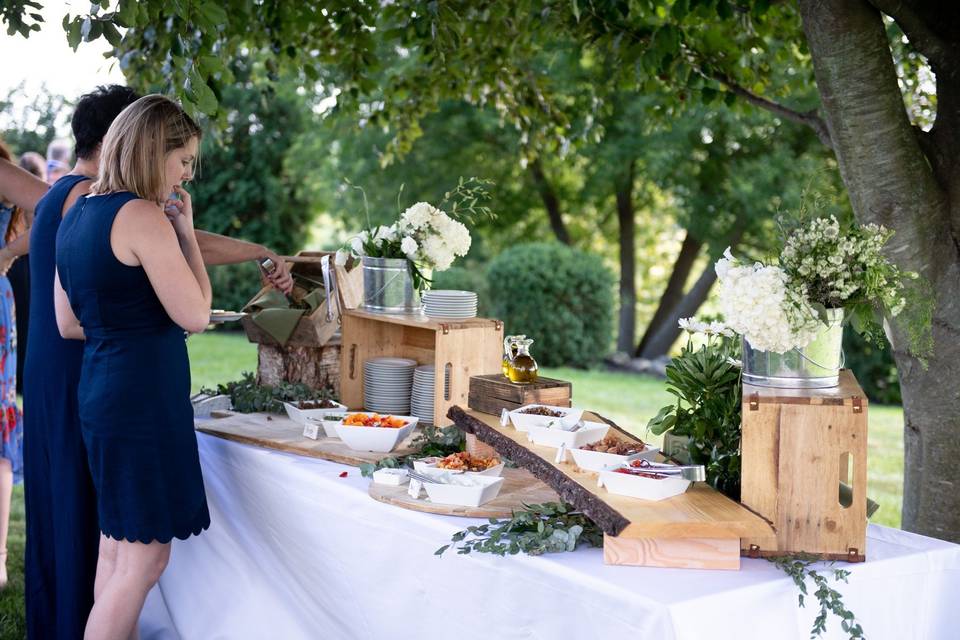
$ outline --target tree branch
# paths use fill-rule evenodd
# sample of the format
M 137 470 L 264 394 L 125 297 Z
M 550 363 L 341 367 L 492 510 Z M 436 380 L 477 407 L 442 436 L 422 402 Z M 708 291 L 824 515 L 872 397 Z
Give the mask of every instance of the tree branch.
M 803 112 L 795 110 L 778 103 L 757 95 L 732 81 L 728 76 L 719 72 L 712 72 L 708 74 L 699 68 L 701 74 L 725 85 L 731 92 L 757 107 L 764 109 L 787 120 L 810 127 L 816 134 L 822 143 L 829 148 L 833 150 L 833 145 L 829 130 L 825 122 L 819 115 L 817 110 Z
M 955 56 L 957 47 L 946 41 L 929 28 L 928 24 L 914 10 L 905 0 L 866 0 L 871 5 L 894 20 L 917 50 L 926 57 L 935 71 L 941 70 L 945 71 L 951 63 L 951 59 Z

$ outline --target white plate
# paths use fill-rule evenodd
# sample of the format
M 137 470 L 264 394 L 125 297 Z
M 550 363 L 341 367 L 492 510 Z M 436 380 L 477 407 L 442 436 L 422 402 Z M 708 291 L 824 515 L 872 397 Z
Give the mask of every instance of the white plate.
M 368 427 L 358 426 L 346 426 L 341 423 L 336 426 L 335 430 L 340 439 L 350 448 L 357 451 L 365 451 L 385 453 L 392 451 L 409 436 L 415 427 L 419 419 L 413 416 L 393 416 L 408 421 L 407 425 L 401 428 Z
M 308 417 L 321 418 L 327 413 L 341 413 L 348 409 L 346 406 L 336 402 L 336 407 L 320 409 L 299 409 L 294 403 L 284 402 L 283 404 L 289 418 L 302 426 L 306 426 Z
M 210 323 L 221 323 L 238 321 L 247 315 L 245 312 L 235 312 L 216 310 L 211 312 L 210 319 Z
M 515 428 L 521 431 L 526 431 L 531 427 L 546 427 L 550 422 L 561 419 L 555 417 L 521 413 L 523 410 L 538 407 L 542 407 L 563 413 L 565 417 L 572 416 L 577 412 L 582 416 L 583 410 L 570 407 L 563 407 L 540 404 L 529 404 L 509 412 L 510 419 Z
M 434 483 L 422 483 L 432 503 L 439 504 L 449 504 L 473 507 L 477 507 L 496 498 L 504 482 L 504 477 L 473 476 L 468 478 L 464 477 L 464 481 L 468 480 L 473 484 L 469 486 L 459 486 L 454 484 Z
M 660 479 L 648 478 L 619 473 L 609 468 L 600 471 L 600 480 L 610 493 L 632 497 L 645 500 L 658 501 L 682 494 L 688 489 L 691 482 L 680 478 L 667 477 Z
M 600 440 L 604 437 L 609 429 L 609 425 L 593 422 L 586 422 L 584 427 L 575 432 L 565 431 L 559 428 L 531 427 L 526 431 L 529 438 L 535 444 L 557 448 L 563 444 L 569 450 Z
M 628 455 L 622 455 L 586 450 L 579 448 L 569 449 L 568 453 L 572 456 L 575 464 L 582 470 L 597 472 L 602 471 L 605 467 L 614 466 L 636 459 L 642 459 L 653 460 L 659 452 L 659 448 L 646 446 L 648 447 L 639 453 Z
M 432 289 L 422 293 L 422 298 L 428 299 L 433 298 L 452 298 L 459 299 L 464 298 L 468 299 L 473 298 L 477 298 L 477 293 L 475 292 L 463 290 L 444 290 Z
M 378 357 L 366 360 L 365 364 L 388 366 L 389 367 L 416 367 L 418 363 L 416 360 L 406 358 L 390 357 Z

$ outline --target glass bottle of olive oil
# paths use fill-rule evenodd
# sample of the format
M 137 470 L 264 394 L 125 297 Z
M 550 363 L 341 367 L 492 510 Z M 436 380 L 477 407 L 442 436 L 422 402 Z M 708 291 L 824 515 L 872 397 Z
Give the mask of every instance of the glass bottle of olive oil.
M 504 354 L 502 362 L 502 369 L 503 375 L 509 379 L 510 377 L 510 370 L 512 363 L 518 352 L 518 348 L 517 341 L 527 338 L 522 334 L 519 335 L 506 336 L 504 340 Z
M 538 364 L 529 351 L 530 346 L 535 342 L 531 339 L 521 339 L 516 342 L 517 348 L 517 352 L 512 361 L 508 376 L 511 382 L 519 384 L 532 383 L 537 381 L 538 377 Z

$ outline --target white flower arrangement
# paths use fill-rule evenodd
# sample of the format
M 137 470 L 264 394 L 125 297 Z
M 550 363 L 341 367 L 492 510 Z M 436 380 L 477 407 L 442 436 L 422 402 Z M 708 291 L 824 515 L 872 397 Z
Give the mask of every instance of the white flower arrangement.
M 807 346 L 823 328 L 828 309 L 843 309 L 846 317 L 855 316 L 858 325 L 868 331 L 875 313 L 897 316 L 906 304 L 903 281 L 917 275 L 900 271 L 880 251 L 893 234 L 883 227 L 875 225 L 854 226 L 844 231 L 835 217 L 813 219 L 793 231 L 786 239 L 779 266 L 740 263 L 728 249 L 715 265 L 719 286 L 719 304 L 728 327 L 745 338 L 754 349 L 780 353 Z

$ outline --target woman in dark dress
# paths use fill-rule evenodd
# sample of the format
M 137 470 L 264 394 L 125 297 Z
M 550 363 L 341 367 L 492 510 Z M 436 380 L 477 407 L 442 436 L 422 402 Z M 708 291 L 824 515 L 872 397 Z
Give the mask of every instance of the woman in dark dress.
M 204 330 L 209 320 L 211 292 L 194 231 L 190 196 L 180 184 L 191 178 L 201 131 L 176 103 L 156 94 L 137 100 L 116 118 L 103 140 L 98 179 L 65 217 L 57 236 L 57 274 L 54 285 L 57 323 L 64 338 L 85 339 L 79 394 L 81 428 L 96 491 L 101 537 L 93 607 L 86 627 L 86 639 L 125 638 L 132 636 L 147 593 L 167 565 L 172 537 L 184 539 L 210 526 L 189 400 L 190 378 L 184 330 L 194 333 Z M 162 206 L 172 192 L 180 199 L 169 200 L 166 216 Z

